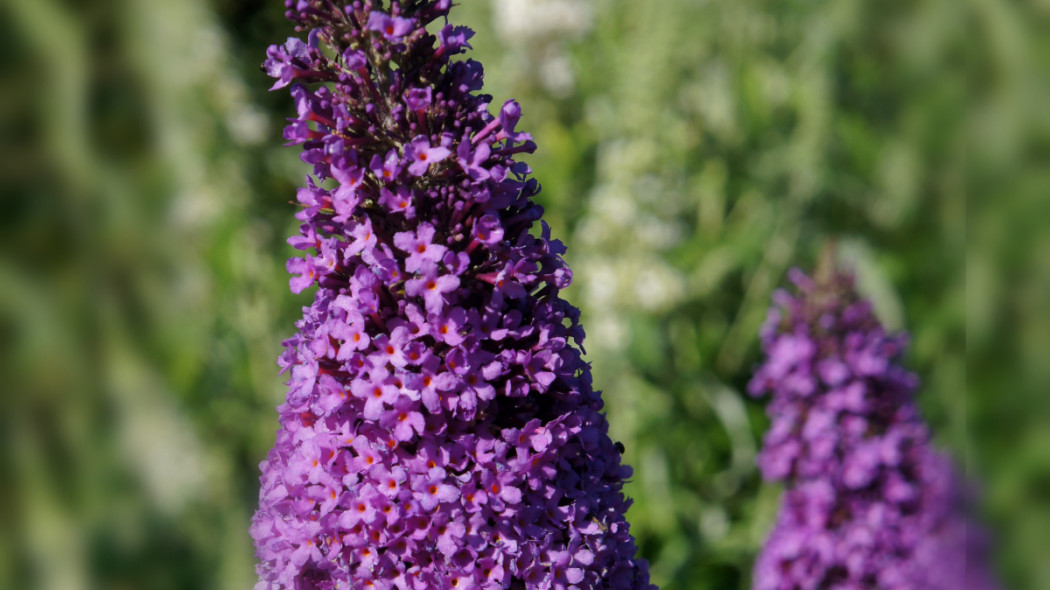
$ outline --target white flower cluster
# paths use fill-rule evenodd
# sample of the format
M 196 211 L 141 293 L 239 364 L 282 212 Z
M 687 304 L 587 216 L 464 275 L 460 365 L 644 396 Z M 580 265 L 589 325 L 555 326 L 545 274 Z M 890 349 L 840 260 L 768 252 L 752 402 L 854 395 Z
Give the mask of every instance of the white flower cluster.
M 573 65 L 565 51 L 564 45 L 567 40 L 579 38 L 590 30 L 594 21 L 592 0 L 492 0 L 494 23 L 501 38 L 515 50 L 512 58 L 520 62 L 524 71 L 532 70 L 546 90 L 557 96 L 566 96 L 575 89 L 576 77 Z
M 492 5 L 497 29 L 502 38 L 521 42 L 546 37 L 577 38 L 589 30 L 593 22 L 592 6 L 590 0 L 493 0 Z
M 629 342 L 623 322 L 636 313 L 648 314 L 665 312 L 681 301 L 687 290 L 687 277 L 667 262 L 666 251 L 680 243 L 685 234 L 680 215 L 685 209 L 687 200 L 658 178 L 647 173 L 643 162 L 652 145 L 644 139 L 611 141 L 603 145 L 598 155 L 601 184 L 596 187 L 589 198 L 588 211 L 577 228 L 575 242 L 584 254 L 575 264 L 579 281 L 584 289 L 585 308 L 599 320 L 591 324 L 596 333 L 592 341 L 598 346 L 618 350 Z

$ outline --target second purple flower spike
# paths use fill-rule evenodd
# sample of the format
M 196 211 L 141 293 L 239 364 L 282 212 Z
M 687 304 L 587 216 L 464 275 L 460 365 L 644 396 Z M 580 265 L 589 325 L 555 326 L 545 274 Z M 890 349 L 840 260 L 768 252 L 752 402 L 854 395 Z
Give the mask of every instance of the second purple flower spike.
M 791 273 L 796 292 L 778 291 L 760 338 L 767 358 L 749 385 L 752 395 L 772 395 L 768 410 L 772 423 L 758 462 L 765 479 L 784 482 L 786 487 L 778 519 L 755 565 L 754 590 L 990 590 L 996 587 L 989 572 L 980 531 L 971 529 L 965 513 L 966 492 L 949 459 L 934 449 L 913 398 L 919 382 L 900 363 L 907 343 L 904 335 L 888 335 L 873 314 L 870 303 L 857 297 L 851 276 L 836 272 L 815 281 L 796 270 Z
M 293 292 L 319 287 L 279 362 L 291 377 L 274 448 L 262 466 L 260 503 L 251 528 L 259 557 L 257 590 L 525 588 L 529 589 L 650 589 L 646 562 L 639 560 L 623 514 L 629 505 L 621 489 L 630 472 L 610 438 L 599 393 L 592 389 L 589 367 L 581 358 L 583 334 L 578 311 L 558 295 L 571 281 L 560 241 L 552 240 L 533 199 L 540 187 L 514 155 L 535 149 L 528 135 L 515 129 L 521 110 L 511 101 L 492 116 L 482 88 L 482 68 L 476 61 L 451 59 L 468 47 L 471 30 L 446 24 L 450 0 L 360 1 L 286 0 L 287 15 L 307 37 L 269 48 L 265 70 L 293 95 L 298 113 L 284 131 L 289 144 L 300 144 L 312 172 L 298 192 L 300 232 L 289 242 L 305 254 L 288 262 Z

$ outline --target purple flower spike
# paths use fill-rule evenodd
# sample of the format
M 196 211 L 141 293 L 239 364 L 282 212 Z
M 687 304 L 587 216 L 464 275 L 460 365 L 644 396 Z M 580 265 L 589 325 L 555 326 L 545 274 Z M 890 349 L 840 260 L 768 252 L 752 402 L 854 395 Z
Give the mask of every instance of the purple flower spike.
M 406 590 L 651 588 L 646 561 L 639 559 L 623 515 L 630 504 L 621 491 L 630 472 L 610 438 L 600 395 L 592 387 L 589 366 L 583 360 L 579 312 L 558 295 L 571 282 L 560 242 L 552 239 L 534 198 L 540 187 L 514 155 L 535 149 L 527 134 L 515 130 L 522 112 L 513 101 L 494 112 L 482 88 L 482 68 L 475 62 L 450 60 L 470 47 L 471 30 L 445 24 L 451 2 L 443 0 L 380 3 L 369 0 L 286 0 L 287 14 L 310 41 L 292 40 L 269 49 L 265 70 L 293 95 L 296 115 L 284 133 L 312 169 L 298 195 L 300 232 L 288 241 L 301 255 L 288 261 L 292 291 L 316 290 L 278 362 L 289 377 L 287 399 L 278 407 L 280 428 L 262 471 L 259 507 L 250 527 L 259 557 L 257 590 Z
M 783 481 L 786 488 L 777 522 L 755 564 L 754 590 L 835 589 L 880 590 L 991 590 L 998 587 L 987 567 L 986 546 L 966 517 L 967 491 L 948 458 L 935 450 L 914 402 L 917 379 L 900 365 L 907 337 L 886 334 L 868 302 L 858 298 L 851 277 L 838 273 L 816 281 L 795 270 L 790 277 L 797 287 L 794 294 L 780 290 L 760 336 L 767 358 L 748 386 L 753 395 L 771 395 L 768 411 L 772 421 L 758 463 L 766 480 Z

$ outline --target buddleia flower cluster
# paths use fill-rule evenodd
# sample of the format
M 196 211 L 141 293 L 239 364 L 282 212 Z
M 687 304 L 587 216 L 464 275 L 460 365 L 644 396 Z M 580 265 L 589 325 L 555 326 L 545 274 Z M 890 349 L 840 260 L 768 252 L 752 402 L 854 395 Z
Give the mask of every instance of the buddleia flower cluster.
M 918 379 L 901 365 L 907 336 L 887 334 L 873 313 L 871 304 L 857 296 L 850 276 L 839 271 L 815 281 L 796 270 L 792 272 L 795 292 L 778 291 L 760 337 L 766 358 L 748 387 L 752 395 L 771 395 L 768 412 L 772 422 L 759 457 L 759 466 L 765 479 L 784 482 L 786 488 L 777 522 L 756 562 L 754 590 L 980 590 L 996 588 L 986 567 L 982 536 L 967 521 L 965 510 L 968 493 L 948 457 L 932 448 L 929 432 L 914 402 Z
M 279 363 L 291 378 L 274 447 L 262 465 L 260 504 L 250 526 L 259 557 L 257 590 L 526 588 L 531 589 L 650 588 L 646 563 L 639 559 L 623 515 L 629 504 L 621 489 L 630 472 L 613 442 L 582 351 L 579 311 L 558 296 L 572 277 L 533 197 L 541 190 L 517 155 L 535 150 L 529 135 L 516 129 L 521 109 L 511 100 L 490 115 L 490 97 L 480 93 L 484 71 L 476 61 L 453 58 L 470 47 L 471 30 L 447 24 L 450 0 L 360 1 L 286 0 L 287 16 L 305 36 L 269 48 L 263 69 L 293 96 L 297 113 L 283 133 L 312 168 L 297 196 L 300 232 L 288 241 L 303 254 L 288 261 L 292 292 L 318 287 Z

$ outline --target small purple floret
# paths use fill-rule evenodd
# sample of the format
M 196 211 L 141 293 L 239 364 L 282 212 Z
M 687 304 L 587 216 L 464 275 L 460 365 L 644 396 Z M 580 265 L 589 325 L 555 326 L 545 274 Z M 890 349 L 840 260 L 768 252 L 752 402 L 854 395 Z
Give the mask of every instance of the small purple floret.
M 430 166 L 443 160 L 449 156 L 450 152 L 447 148 L 440 146 L 432 147 L 426 137 L 422 136 L 417 136 L 405 149 L 405 159 L 408 163 L 408 170 L 412 175 L 419 176 L 423 176 L 428 170 Z
M 371 11 L 366 27 L 370 30 L 381 33 L 387 41 L 395 42 L 400 40 L 409 33 L 415 29 L 415 23 L 413 19 L 407 18 L 395 17 L 380 11 Z

